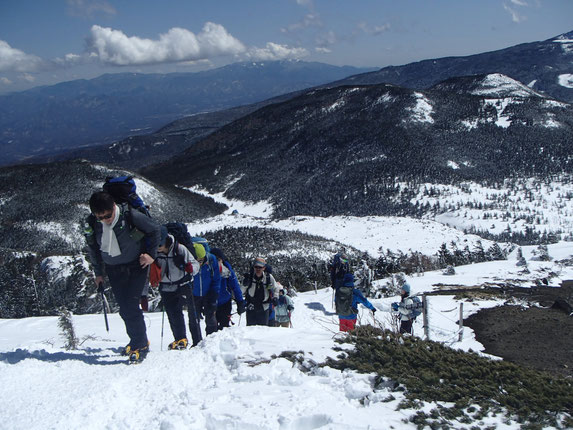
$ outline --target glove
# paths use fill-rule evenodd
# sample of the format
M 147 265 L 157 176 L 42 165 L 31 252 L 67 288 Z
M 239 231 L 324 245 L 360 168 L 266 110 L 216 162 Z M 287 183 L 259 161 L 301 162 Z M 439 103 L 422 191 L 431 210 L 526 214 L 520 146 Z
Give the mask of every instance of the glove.
M 100 282 L 97 287 L 97 293 L 99 294 L 103 293 L 105 289 L 104 286 L 104 282 Z
M 397 302 L 393 302 L 395 303 L 392 303 L 392 308 L 394 311 L 398 311 L 399 306 Z
M 372 309 L 372 313 L 375 314 L 376 313 L 376 309 Z
M 275 296 L 272 300 L 272 304 L 275 308 L 278 304 L 278 300 Z
M 290 311 L 294 310 L 294 306 L 290 305 L 288 305 L 287 308 L 288 311 Z
M 245 312 L 246 308 L 245 300 L 241 302 L 237 302 L 237 312 L 239 315 Z

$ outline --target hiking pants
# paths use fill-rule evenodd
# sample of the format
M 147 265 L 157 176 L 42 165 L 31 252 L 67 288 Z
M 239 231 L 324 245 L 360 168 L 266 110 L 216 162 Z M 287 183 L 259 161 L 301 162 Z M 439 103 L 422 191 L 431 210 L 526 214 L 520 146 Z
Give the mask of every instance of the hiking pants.
M 217 325 L 217 329 L 222 331 L 222 329 L 230 326 L 231 315 L 232 307 L 232 300 L 230 300 L 226 303 L 222 304 L 217 307 L 216 315 Z
M 410 318 L 410 320 L 402 320 L 400 326 L 400 333 L 406 333 L 411 334 L 412 332 L 412 326 L 413 322 Z
M 216 302 L 217 296 L 211 297 L 210 293 L 206 293 L 208 294 L 204 296 L 194 296 L 195 301 L 195 305 L 198 313 L 202 313 L 205 319 L 205 328 L 206 336 L 217 331 L 217 320 L 216 313 L 217 309 Z
M 269 320 L 269 309 L 265 310 L 247 310 L 246 313 L 247 322 L 247 326 L 259 325 L 268 326 Z
M 179 286 L 177 290 L 173 292 L 166 292 L 160 291 L 165 311 L 167 313 L 168 319 L 175 341 L 187 338 L 186 333 L 185 320 L 183 312 L 183 307 L 186 303 L 187 307 L 189 322 L 189 327 L 192 339 L 192 345 L 195 346 L 202 340 L 197 313 L 195 307 L 194 298 L 189 284 Z
M 357 319 L 345 319 L 339 318 L 339 330 L 343 332 L 347 332 L 353 330 L 354 330 L 356 323 Z
M 131 263 L 123 265 L 106 265 L 106 270 L 111 288 L 116 301 L 119 306 L 119 313 L 125 324 L 126 331 L 130 339 L 129 345 L 133 350 L 148 346 L 148 339 L 146 333 L 146 327 L 142 311 L 140 307 L 140 300 L 142 292 L 146 282 L 148 270 L 147 268 L 141 268 L 138 260 Z

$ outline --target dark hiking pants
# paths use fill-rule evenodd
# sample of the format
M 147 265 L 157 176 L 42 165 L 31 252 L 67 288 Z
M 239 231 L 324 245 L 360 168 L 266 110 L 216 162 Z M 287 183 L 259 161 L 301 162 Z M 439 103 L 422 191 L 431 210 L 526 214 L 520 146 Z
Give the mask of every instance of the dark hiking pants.
M 164 307 L 175 341 L 187 338 L 186 333 L 185 319 L 183 312 L 183 306 L 186 305 L 187 307 L 189 322 L 189 329 L 191 334 L 193 346 L 197 345 L 202 339 L 199 325 L 198 316 L 195 306 L 194 298 L 189 284 L 179 286 L 177 290 L 173 292 L 166 292 L 160 291 Z
M 206 336 L 217 331 L 217 319 L 216 315 L 217 307 L 216 303 L 218 295 L 217 291 L 209 292 L 204 296 L 194 296 L 196 308 L 198 313 L 202 313 L 204 317 L 205 321 L 206 329 L 205 327 Z
M 230 326 L 231 315 L 232 307 L 232 300 L 230 300 L 226 303 L 222 304 L 217 307 L 216 316 L 217 322 L 217 326 L 218 330 L 222 330 L 222 329 Z
M 247 326 L 260 325 L 268 326 L 269 318 L 269 309 L 265 310 L 247 310 L 246 314 L 247 322 Z
M 119 313 L 125 324 L 126 331 L 130 339 L 129 346 L 135 350 L 147 346 L 148 342 L 146 331 L 146 327 L 142 311 L 140 307 L 140 298 L 147 279 L 148 269 L 140 266 L 137 260 L 132 263 L 123 265 L 106 265 L 106 269 L 110 285 L 116 301 L 119 306 Z

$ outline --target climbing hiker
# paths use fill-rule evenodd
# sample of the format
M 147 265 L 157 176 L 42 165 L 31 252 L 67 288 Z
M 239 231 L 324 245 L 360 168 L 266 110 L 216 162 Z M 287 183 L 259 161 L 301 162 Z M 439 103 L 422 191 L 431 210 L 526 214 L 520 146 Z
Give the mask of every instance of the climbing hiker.
M 376 312 L 376 308 L 372 305 L 354 285 L 354 277 L 350 272 L 344 275 L 342 284 L 338 289 L 335 302 L 336 312 L 339 318 L 339 330 L 345 332 L 353 330 L 356 324 L 359 303 L 371 310 L 373 314 Z
M 200 266 L 188 249 L 180 243 L 170 234 L 165 226 L 161 226 L 161 239 L 157 257 L 154 264 L 159 269 L 161 274 L 158 284 L 159 290 L 164 308 L 175 340 L 167 346 L 169 350 L 182 350 L 187 348 L 188 344 L 183 308 L 186 304 L 189 321 L 189 327 L 192 338 L 192 346 L 197 345 L 202 339 L 192 290 L 193 276 L 199 272 Z
M 399 302 L 392 303 L 392 309 L 399 314 L 400 320 L 400 333 L 412 334 L 412 328 L 413 322 L 417 315 L 419 315 L 421 304 L 419 300 L 414 301 L 410 296 L 411 288 L 408 283 L 404 283 L 401 288 L 401 301 Z
M 265 271 L 267 264 L 264 258 L 258 256 L 253 263 L 250 273 L 245 275 L 243 286 L 244 297 L 247 303 L 247 309 L 246 313 L 247 319 L 247 326 L 256 325 L 268 325 L 269 321 L 270 307 L 272 300 L 277 294 L 277 286 L 273 275 Z
M 279 289 L 279 296 L 276 302 L 275 311 L 275 315 L 276 321 L 278 326 L 283 327 L 288 327 L 292 326 L 291 319 L 291 314 L 294 309 L 294 304 L 291 298 L 285 294 L 285 289 Z
M 148 266 L 152 264 L 157 255 L 157 250 L 160 239 L 160 226 L 151 218 L 136 210 L 131 209 L 127 203 L 117 204 L 109 193 L 102 191 L 92 193 L 89 202 L 91 214 L 86 221 L 85 235 L 88 246 L 88 254 L 94 273 L 98 291 L 104 291 L 104 272 L 107 276 L 130 340 L 121 353 L 128 356 L 130 362 L 137 363 L 144 359 L 150 349 L 143 314 L 140 306 L 140 299 L 148 276 Z
M 205 331 L 207 335 L 217 331 L 217 317 L 216 319 L 217 304 L 221 280 L 218 261 L 214 255 L 206 251 L 204 246 L 200 243 L 193 243 L 197 260 L 200 264 L 200 269 L 193 281 L 193 292 L 196 310 L 198 315 L 203 314 L 205 321 Z
M 234 299 L 236 303 L 237 311 L 239 315 L 245 312 L 246 308 L 246 304 L 236 275 L 230 263 L 222 250 L 218 248 L 214 248 L 210 251 L 217 259 L 221 276 L 221 280 L 217 304 L 216 317 L 218 331 L 230 326 L 232 310 L 232 300 Z

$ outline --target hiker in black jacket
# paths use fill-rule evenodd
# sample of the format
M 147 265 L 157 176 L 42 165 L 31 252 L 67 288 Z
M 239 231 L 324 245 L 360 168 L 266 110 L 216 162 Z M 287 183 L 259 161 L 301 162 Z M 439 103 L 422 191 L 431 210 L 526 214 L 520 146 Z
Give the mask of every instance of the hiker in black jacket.
M 270 308 L 273 297 L 276 298 L 278 295 L 278 290 L 276 282 L 273 276 L 265 271 L 267 266 L 266 262 L 263 258 L 259 257 L 254 261 L 251 273 L 246 275 L 243 283 L 244 295 L 247 305 L 246 318 L 247 316 L 247 326 L 256 325 L 268 325 L 269 321 Z
M 85 234 L 88 245 L 88 252 L 95 276 L 95 281 L 99 291 L 103 291 L 104 273 L 107 274 L 108 280 L 119 308 L 119 313 L 125 324 L 130 341 L 122 353 L 129 356 L 130 361 L 140 361 L 148 352 L 149 346 L 143 314 L 139 305 L 141 295 L 147 279 L 149 265 L 153 263 L 157 255 L 157 250 L 160 240 L 160 225 L 143 213 L 130 209 L 127 204 L 117 205 L 110 194 L 101 191 L 93 193 L 89 203 L 92 214 L 87 219 Z

